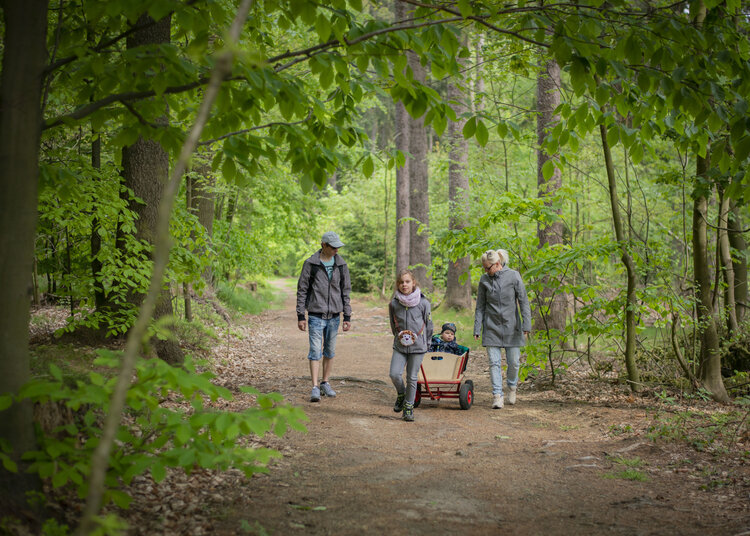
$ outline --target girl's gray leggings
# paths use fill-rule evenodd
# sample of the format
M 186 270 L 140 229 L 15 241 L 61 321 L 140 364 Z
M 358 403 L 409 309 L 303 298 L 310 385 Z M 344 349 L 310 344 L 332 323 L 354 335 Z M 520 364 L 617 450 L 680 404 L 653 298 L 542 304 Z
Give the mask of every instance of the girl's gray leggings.
M 413 404 L 415 398 L 420 368 L 424 354 L 403 354 L 394 349 L 390 366 L 390 377 L 396 389 L 398 394 L 405 393 L 405 403 Z M 404 367 L 406 370 L 406 385 L 404 385 L 403 376 Z

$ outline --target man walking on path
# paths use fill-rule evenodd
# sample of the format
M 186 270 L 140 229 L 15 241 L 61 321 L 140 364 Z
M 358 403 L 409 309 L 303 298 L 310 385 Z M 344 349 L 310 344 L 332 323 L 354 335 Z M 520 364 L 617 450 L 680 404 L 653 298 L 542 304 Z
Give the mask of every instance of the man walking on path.
M 312 383 L 311 402 L 319 402 L 321 395 L 332 397 L 337 395 L 328 382 L 331 375 L 340 315 L 343 311 L 343 331 L 350 330 L 351 312 L 350 299 L 351 281 L 347 264 L 337 252 L 344 245 L 335 232 L 330 231 L 323 234 L 321 241 L 321 248 L 304 262 L 298 281 L 296 309 L 299 329 L 304 332 L 309 325 L 309 350 L 308 357 Z M 323 360 L 322 382 L 318 385 L 321 356 Z M 307 310 L 308 322 L 304 319 Z

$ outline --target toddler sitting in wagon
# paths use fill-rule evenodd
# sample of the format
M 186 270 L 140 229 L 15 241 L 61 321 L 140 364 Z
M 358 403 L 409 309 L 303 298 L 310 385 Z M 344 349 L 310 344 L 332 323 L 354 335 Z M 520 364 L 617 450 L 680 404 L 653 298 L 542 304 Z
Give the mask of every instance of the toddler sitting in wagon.
M 434 335 L 430 341 L 429 352 L 441 352 L 450 353 L 458 355 L 462 355 L 466 350 L 465 348 L 461 347 L 456 343 L 455 339 L 456 325 L 450 321 L 442 325 L 441 331 L 440 335 Z

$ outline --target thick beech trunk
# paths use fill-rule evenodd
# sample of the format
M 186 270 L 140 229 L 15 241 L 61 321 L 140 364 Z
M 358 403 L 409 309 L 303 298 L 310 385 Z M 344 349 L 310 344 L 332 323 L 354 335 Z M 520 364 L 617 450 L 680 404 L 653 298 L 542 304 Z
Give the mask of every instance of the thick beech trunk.
M 153 244 L 159 205 L 161 201 L 169 172 L 169 161 L 167 153 L 157 141 L 140 137 L 134 144 L 123 149 L 122 156 L 123 175 L 125 183 L 143 203 L 131 202 L 130 209 L 137 213 L 136 226 L 136 237 Z M 134 33 L 127 40 L 128 49 L 144 45 L 170 42 L 170 17 L 165 18 Z M 159 339 L 155 337 L 152 342 L 159 357 L 170 363 L 177 363 L 182 361 L 184 357 L 183 353 L 176 341 Z M 168 290 L 164 288 L 156 304 L 155 317 L 159 318 L 173 316 L 171 296 Z M 136 295 L 131 298 L 136 305 L 140 305 L 144 295 Z M 143 14 L 139 19 L 140 24 L 149 18 Z
M 16 393 L 30 377 L 29 338 L 29 323 L 35 236 L 37 223 L 38 165 L 42 116 L 41 111 L 42 75 L 46 60 L 47 0 L 4 0 L 1 11 L 4 27 L 3 55 L 0 85 L 0 205 L 0 350 L 0 394 Z M 19 516 L 28 511 L 26 491 L 41 491 L 41 484 L 37 478 L 25 472 L 25 464 L 20 463 L 20 454 L 35 447 L 31 404 L 14 404 L 0 412 L 0 438 L 9 445 L 20 470 L 12 474 L 0 465 L 0 518 L 6 515 Z

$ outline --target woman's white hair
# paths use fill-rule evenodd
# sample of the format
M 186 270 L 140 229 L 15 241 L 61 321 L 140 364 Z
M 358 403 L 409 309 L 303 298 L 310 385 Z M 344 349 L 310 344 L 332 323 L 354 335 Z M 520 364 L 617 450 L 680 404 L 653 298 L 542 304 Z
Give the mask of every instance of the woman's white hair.
M 507 264 L 509 259 L 509 255 L 506 249 L 499 249 L 498 248 L 497 253 L 502 257 L 501 264 L 504 268 Z
M 488 250 L 484 252 L 481 258 L 482 265 L 489 264 L 491 265 L 500 262 L 501 266 L 506 267 L 508 260 L 508 252 L 502 248 L 497 250 Z

